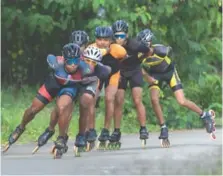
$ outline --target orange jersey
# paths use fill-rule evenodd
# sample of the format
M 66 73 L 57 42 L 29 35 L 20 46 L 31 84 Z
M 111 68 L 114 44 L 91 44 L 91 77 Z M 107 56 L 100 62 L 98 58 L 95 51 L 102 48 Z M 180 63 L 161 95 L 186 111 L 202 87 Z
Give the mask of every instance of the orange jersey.
M 94 44 L 90 44 L 89 46 L 93 46 L 99 48 L 101 51 L 103 56 L 102 61 L 103 64 L 111 67 L 112 70 L 111 75 L 112 75 L 118 72 L 119 70 L 120 64 L 120 60 L 121 60 L 126 57 L 127 53 L 125 49 L 125 48 L 118 44 L 111 44 L 108 49 L 104 48 L 101 48 L 97 47 L 96 43 L 92 43 Z
M 100 49 L 103 56 L 107 55 L 105 54 L 110 54 L 116 59 L 120 60 L 124 58 L 125 58 L 125 57 L 127 54 L 126 50 L 125 49 L 125 48 L 118 44 L 111 44 L 108 49 L 104 48 L 100 48 L 95 44 L 97 43 L 92 43 L 94 44 L 90 44 L 89 46 L 93 46 L 98 48 Z
M 109 54 L 110 54 L 116 59 L 120 60 L 126 57 L 127 53 L 125 49 L 125 48 L 118 44 L 111 44 L 110 47 Z

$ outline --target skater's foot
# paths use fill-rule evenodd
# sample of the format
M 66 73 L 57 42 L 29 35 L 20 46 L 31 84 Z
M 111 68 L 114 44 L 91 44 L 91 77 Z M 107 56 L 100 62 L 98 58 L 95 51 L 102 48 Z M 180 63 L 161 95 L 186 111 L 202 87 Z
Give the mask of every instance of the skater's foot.
M 140 134 L 140 139 L 148 139 L 148 136 L 149 134 L 146 128 L 147 127 L 141 127 L 139 132 Z
M 11 133 L 8 139 L 9 144 L 12 144 L 16 142 L 24 131 L 26 130 L 22 128 L 21 129 L 20 125 L 18 125 L 15 130 Z
M 171 145 L 170 144 L 168 137 L 168 127 L 167 129 L 166 125 L 162 125 L 161 128 L 161 132 L 159 138 L 161 143 L 161 147 L 167 148 Z
M 54 157 L 54 159 L 58 159 L 62 157 L 63 154 L 67 152 L 68 148 L 68 146 L 66 144 L 66 137 L 62 136 L 58 136 L 57 139 L 54 144 L 55 144 Z
M 213 110 L 211 110 L 207 112 L 204 112 L 202 116 L 201 117 L 201 118 L 203 121 L 206 128 L 207 133 L 211 133 L 215 131 L 215 126 L 214 128 L 215 122 L 214 123 L 215 114 Z

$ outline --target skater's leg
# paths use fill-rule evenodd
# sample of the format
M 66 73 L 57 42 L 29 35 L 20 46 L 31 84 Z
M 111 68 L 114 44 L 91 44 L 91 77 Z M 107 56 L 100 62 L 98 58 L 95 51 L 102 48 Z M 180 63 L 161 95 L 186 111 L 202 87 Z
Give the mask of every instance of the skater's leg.
M 132 95 L 134 104 L 136 108 L 138 120 L 139 120 L 140 126 L 145 127 L 146 125 L 146 113 L 144 105 L 142 102 L 142 88 L 140 87 L 134 87 L 132 90 Z
M 179 105 L 182 106 L 183 106 L 195 112 L 199 115 L 202 115 L 202 111 L 203 112 L 201 108 L 199 107 L 193 102 L 185 98 L 184 94 L 183 89 L 180 89 L 176 91 L 175 90 L 174 94 Z
M 156 116 L 158 120 L 160 125 L 163 125 L 165 122 L 163 115 L 162 109 L 159 101 L 159 96 L 160 90 L 158 86 L 152 86 L 151 88 L 150 86 L 150 91 L 151 103 Z
M 111 120 L 114 114 L 114 106 L 115 96 L 117 92 L 118 89 L 117 86 L 110 85 L 109 84 L 105 90 L 105 117 L 104 128 L 108 129 L 109 130 L 111 124 Z
M 94 106 L 91 106 L 89 112 L 88 121 L 87 126 L 87 130 L 92 129 L 96 128 L 95 127 L 95 122 L 96 118 L 95 120 L 96 112 L 96 106 L 95 108 L 97 100 L 99 96 L 100 91 L 97 89 L 94 99 Z
M 79 132 L 80 134 L 84 134 L 86 129 L 88 117 L 93 114 L 90 114 L 90 111 L 92 107 L 92 106 L 96 105 L 93 103 L 95 102 L 94 98 L 91 94 L 87 93 L 84 93 L 80 98 L 80 104 L 79 108 L 80 112 L 79 127 Z
M 214 111 L 210 111 L 206 112 L 204 111 L 198 106 L 193 102 L 185 98 L 182 85 L 181 84 L 179 77 L 177 73 L 176 68 L 173 73 L 173 75 L 171 79 L 169 84 L 173 91 L 177 101 L 181 106 L 185 107 L 198 114 L 203 121 L 205 125 L 207 132 L 212 134 L 215 130 L 215 126 L 214 128 L 215 123 L 213 119 L 214 119 Z
M 20 126 L 20 128 L 24 129 L 29 122 L 33 120 L 36 114 L 42 110 L 45 106 L 45 104 L 39 100 L 39 99 L 35 97 L 33 101 L 31 106 L 27 109 L 25 110 Z
M 56 105 L 51 113 L 50 120 L 50 121 L 48 129 L 51 131 L 54 131 L 58 121 L 59 116 L 58 115 L 57 108 Z
M 65 138 L 67 131 L 69 125 L 70 115 L 72 112 L 72 107 L 71 109 L 72 102 L 72 98 L 70 96 L 66 95 L 64 95 L 60 96 L 57 100 L 57 112 L 59 117 L 58 121 L 59 131 L 59 136 L 64 136 Z
M 114 127 L 118 129 L 120 129 L 122 116 L 123 110 L 124 101 L 125 91 L 124 89 L 118 89 L 118 90 L 115 96 L 115 100 L 114 115 Z

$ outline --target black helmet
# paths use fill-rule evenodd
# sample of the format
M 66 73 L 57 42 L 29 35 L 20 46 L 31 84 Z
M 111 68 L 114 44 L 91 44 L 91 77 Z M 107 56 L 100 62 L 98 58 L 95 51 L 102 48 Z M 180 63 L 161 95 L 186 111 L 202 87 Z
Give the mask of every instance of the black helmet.
M 95 33 L 95 37 L 98 38 L 111 38 L 113 36 L 113 32 L 111 28 L 112 27 L 108 27 L 98 26 L 97 28 L 96 26 Z
M 119 32 L 123 32 L 128 33 L 128 23 L 126 21 L 122 20 L 117 20 L 119 21 L 114 22 L 112 26 L 112 28 L 114 33 Z
M 76 44 L 72 43 L 67 43 L 69 44 L 64 45 L 62 52 L 64 58 L 66 59 L 79 58 L 81 53 L 80 51 L 80 47 Z
M 80 46 L 81 46 L 88 43 L 89 41 L 89 37 L 87 33 L 85 31 L 77 30 L 78 31 L 73 31 L 71 35 L 71 42 L 76 44 Z
M 145 43 L 151 42 L 153 37 L 154 37 L 153 32 L 152 34 L 151 30 L 147 29 L 143 29 L 145 30 L 140 31 L 137 36 L 137 40 L 142 42 Z

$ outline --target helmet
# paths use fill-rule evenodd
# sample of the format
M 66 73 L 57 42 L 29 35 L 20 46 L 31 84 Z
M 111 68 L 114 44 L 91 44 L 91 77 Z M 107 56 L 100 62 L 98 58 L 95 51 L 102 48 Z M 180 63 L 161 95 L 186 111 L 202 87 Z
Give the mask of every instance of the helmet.
M 89 37 L 87 33 L 85 31 L 77 30 L 78 31 L 73 31 L 71 35 L 71 42 L 79 45 L 80 46 L 81 46 L 88 43 L 89 41 Z
M 145 30 L 140 31 L 137 36 L 137 40 L 142 42 L 145 43 L 151 42 L 151 41 L 154 36 L 152 32 L 150 31 L 152 30 L 147 29 L 143 29 Z
M 111 38 L 113 36 L 113 32 L 111 27 L 107 27 L 100 26 L 96 27 L 95 32 L 95 37 L 98 38 Z
M 123 32 L 128 33 L 128 23 L 126 21 L 122 20 L 117 20 L 119 21 L 114 22 L 112 26 L 112 28 L 114 33 L 119 32 Z
M 62 52 L 63 55 L 65 59 L 69 59 L 78 58 L 80 57 L 80 52 L 81 54 L 80 49 L 80 48 L 77 44 L 71 43 L 64 45 Z
M 101 62 L 102 58 L 102 54 L 99 48 L 92 46 L 90 46 L 86 48 L 83 53 L 83 56 L 87 58 L 97 62 Z

